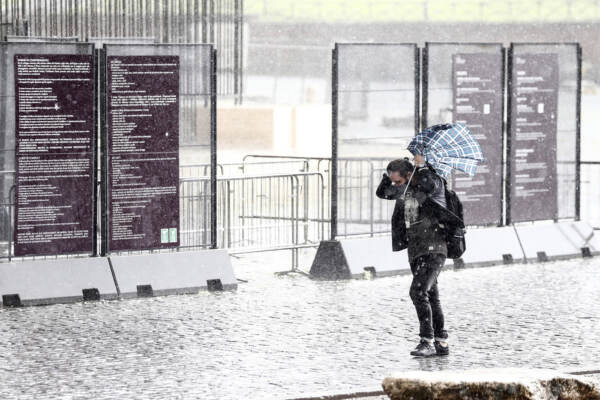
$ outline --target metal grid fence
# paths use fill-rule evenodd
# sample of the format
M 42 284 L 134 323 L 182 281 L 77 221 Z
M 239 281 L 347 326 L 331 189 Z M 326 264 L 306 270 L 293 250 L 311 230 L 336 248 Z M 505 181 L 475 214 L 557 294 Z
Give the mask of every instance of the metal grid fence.
M 302 161 L 274 161 L 219 165 L 218 171 L 224 171 L 228 168 L 238 172 L 228 176 L 220 174 L 217 178 L 217 240 L 219 248 L 227 248 L 236 253 L 281 250 L 292 250 L 292 268 L 298 268 L 298 249 L 316 246 L 329 235 L 327 172 L 311 172 L 265 173 L 283 165 L 292 170 L 300 164 L 311 164 L 310 160 Z M 206 248 L 211 246 L 211 189 L 210 166 L 194 165 L 182 165 L 179 170 L 186 171 L 187 178 L 181 173 L 179 188 L 181 244 L 177 249 L 155 250 L 154 251 L 175 251 Z M 8 196 L 0 201 L 0 260 L 13 260 L 14 198 L 14 185 Z M 21 257 L 21 259 L 69 257 L 68 256 Z M 258 173 L 250 176 L 242 171 L 253 169 Z M 138 252 L 113 252 L 113 254 L 129 254 Z M 14 171 L 5 171 L 5 174 L 14 175 Z
M 278 250 L 292 250 L 292 269 L 298 269 L 298 249 L 306 247 L 316 247 L 320 241 L 328 239 L 330 230 L 329 202 L 330 184 L 330 159 L 298 158 L 292 159 L 252 155 L 243 163 L 219 165 L 217 181 L 217 238 L 219 247 L 229 248 L 232 253 L 241 253 Z M 340 180 L 339 197 L 342 212 L 338 215 L 339 231 L 338 236 L 352 236 L 356 225 L 361 228 L 357 230 L 370 236 L 389 232 L 393 202 L 376 198 L 374 192 L 382 171 L 383 160 L 374 160 L 370 162 L 348 162 L 340 174 L 349 178 Z M 180 205 L 181 249 L 197 249 L 209 247 L 210 243 L 210 178 L 206 175 L 210 168 L 202 165 L 181 165 L 180 170 Z M 600 162 L 582 162 L 581 175 L 581 218 L 600 229 L 600 210 L 597 206 L 600 193 L 597 183 L 600 179 Z M 6 261 L 12 258 L 12 245 L 14 209 L 14 189 L 0 201 L 0 260 Z M 301 173 L 297 169 L 301 165 L 307 167 Z M 276 173 L 269 174 L 275 167 L 281 169 Z M 5 171 L 10 176 L 15 171 Z M 252 170 L 252 175 L 243 172 Z M 569 180 L 576 179 L 570 175 Z
M 332 237 L 388 232 L 387 220 L 393 209 L 393 201 L 384 206 L 373 205 L 374 192 L 383 169 L 390 160 L 410 155 L 404 149 L 414 134 L 434 120 L 427 122 L 427 105 L 435 100 L 438 108 L 453 110 L 447 105 L 440 105 L 440 92 L 429 92 L 427 61 L 429 45 L 420 54 L 415 44 L 389 43 L 336 43 L 332 53 L 332 160 L 331 203 Z M 554 52 L 559 53 L 560 75 L 556 159 L 557 211 L 555 219 L 579 219 L 580 201 L 579 181 L 580 137 L 581 49 L 577 43 L 542 43 L 530 44 L 511 44 L 507 66 L 501 44 L 492 46 L 497 55 L 497 61 L 501 76 L 508 70 L 510 83 L 511 55 L 515 48 L 536 52 Z M 508 136 L 506 146 L 501 135 L 496 146 L 502 147 L 492 167 L 503 172 L 499 174 L 496 198 L 500 199 L 495 218 L 480 218 L 486 211 L 484 207 L 479 212 L 480 217 L 472 219 L 469 224 L 485 225 L 492 221 L 499 225 L 512 223 L 510 194 L 512 185 L 510 166 L 503 159 L 504 145 L 510 155 L 510 123 L 507 128 Z M 445 63 L 443 69 L 431 70 L 446 80 L 453 75 L 447 66 L 451 64 L 448 59 L 438 57 L 433 64 Z M 482 51 L 481 46 L 445 42 L 441 47 L 463 46 L 462 50 L 477 53 Z M 504 113 L 510 122 L 511 109 L 500 107 L 498 129 L 504 131 L 502 120 Z M 502 84 L 500 104 L 508 96 L 510 106 L 511 91 L 509 86 L 506 93 Z M 542 219 L 531 214 L 521 221 Z M 448 92 L 452 88 L 447 81 L 442 87 Z M 424 117 L 420 127 L 418 122 L 420 111 Z M 407 116 L 398 115 L 399 110 L 403 110 Z M 414 131 L 408 123 L 414 120 Z M 419 91 L 419 77 L 423 90 Z
M 244 0 L 0 0 L 0 41 L 11 35 L 43 38 L 68 37 L 84 40 L 91 38 L 130 38 L 133 42 L 138 38 L 150 38 L 159 43 L 212 43 L 218 50 L 218 94 L 223 95 L 234 95 L 237 102 L 241 100 L 242 91 L 244 4 Z
M 375 223 L 374 207 L 364 208 L 362 204 L 369 204 L 368 196 L 373 193 L 373 170 L 384 168 L 386 161 L 399 157 L 419 128 L 420 96 L 420 51 L 415 43 L 336 43 L 332 53 L 332 132 L 331 239 L 341 234 L 339 227 L 344 229 L 343 234 L 367 234 L 374 231 L 374 227 L 364 225 L 366 211 L 370 212 L 371 226 Z

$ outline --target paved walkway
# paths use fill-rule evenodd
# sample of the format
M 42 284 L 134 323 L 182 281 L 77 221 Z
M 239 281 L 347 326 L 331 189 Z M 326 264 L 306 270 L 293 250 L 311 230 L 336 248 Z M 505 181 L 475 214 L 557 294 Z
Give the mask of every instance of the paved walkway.
M 248 280 L 237 291 L 134 300 L 0 310 L 0 398 L 40 399 L 61 397 L 106 399 L 115 398 L 248 398 L 253 399 L 284 398 L 379 389 L 382 378 L 393 371 L 415 369 L 427 370 L 503 366 L 539 367 L 561 369 L 589 368 L 600 360 L 600 295 L 600 259 L 567 261 L 537 265 L 518 265 L 443 272 L 439 279 L 442 303 L 446 313 L 452 355 L 444 358 L 414 359 L 407 354 L 417 341 L 416 315 L 408 295 L 410 277 L 394 277 L 363 281 L 317 282 L 298 275 L 275 277 L 270 266 L 278 263 L 257 255 L 233 261 L 239 278 Z M 288 263 L 288 252 L 280 265 Z

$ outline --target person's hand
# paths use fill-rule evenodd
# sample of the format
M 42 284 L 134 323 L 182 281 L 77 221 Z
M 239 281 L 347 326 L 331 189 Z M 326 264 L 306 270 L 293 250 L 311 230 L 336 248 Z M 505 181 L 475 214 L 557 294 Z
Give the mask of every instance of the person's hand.
M 424 166 L 426 162 L 425 158 L 421 155 L 420 154 L 416 154 L 414 157 L 415 166 L 420 167 Z
M 387 174 L 388 173 L 384 173 L 382 177 L 382 183 L 384 183 L 386 185 L 391 185 L 392 182 L 390 178 Z

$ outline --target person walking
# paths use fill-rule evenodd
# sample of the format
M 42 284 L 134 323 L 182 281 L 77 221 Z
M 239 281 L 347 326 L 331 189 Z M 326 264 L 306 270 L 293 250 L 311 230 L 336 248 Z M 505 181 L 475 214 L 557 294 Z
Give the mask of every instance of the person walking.
M 445 182 L 425 161 L 422 155 L 415 155 L 415 166 L 407 159 L 399 159 L 390 162 L 375 194 L 380 198 L 396 201 L 392 219 L 392 245 L 393 251 L 407 250 L 413 277 L 409 293 L 416 310 L 419 323 L 419 331 L 420 341 L 410 355 L 424 357 L 449 354 L 448 334 L 444 326 L 444 318 L 438 290 L 438 276 L 445 263 L 447 252 L 445 231 L 439 220 L 440 208 L 446 208 Z

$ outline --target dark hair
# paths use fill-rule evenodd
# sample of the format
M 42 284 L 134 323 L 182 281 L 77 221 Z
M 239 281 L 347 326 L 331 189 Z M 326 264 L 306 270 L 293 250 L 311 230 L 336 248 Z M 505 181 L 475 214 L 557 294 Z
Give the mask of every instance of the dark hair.
M 388 164 L 387 169 L 388 174 L 392 172 L 398 172 L 402 177 L 406 177 L 408 173 L 413 172 L 413 164 L 406 158 L 401 159 L 397 159 L 392 161 Z

